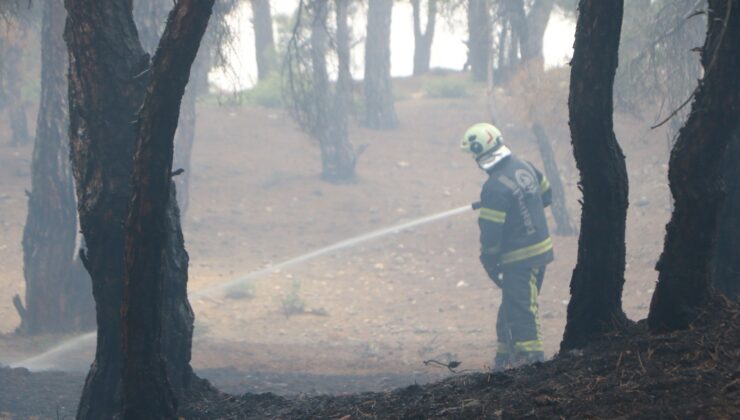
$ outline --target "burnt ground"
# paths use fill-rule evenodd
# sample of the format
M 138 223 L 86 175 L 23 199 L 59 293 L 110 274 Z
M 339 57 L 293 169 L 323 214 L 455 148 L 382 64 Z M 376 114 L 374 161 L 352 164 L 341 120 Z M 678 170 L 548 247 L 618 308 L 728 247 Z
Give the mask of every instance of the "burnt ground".
M 493 374 L 481 372 L 461 372 L 439 382 L 394 388 L 408 379 L 404 377 L 245 373 L 235 389 L 253 386 L 254 392 L 234 396 L 217 390 L 205 379 L 197 385 L 181 413 L 182 418 L 199 419 L 333 418 L 338 419 L 391 418 L 683 418 L 734 419 L 740 415 L 740 307 L 723 302 L 695 323 L 690 330 L 664 334 L 650 334 L 643 322 L 631 326 L 627 331 L 611 335 L 581 351 L 568 352 L 544 363 Z M 0 418 L 73 418 L 84 376 L 75 374 L 56 372 L 31 373 L 24 369 L 0 368 Z M 240 375 L 230 372 L 223 376 L 232 381 Z M 378 389 L 379 392 L 353 393 L 363 389 Z M 206 371 L 207 376 L 218 379 L 218 372 Z M 219 388 L 229 389 L 228 381 Z M 419 377 L 421 382 L 432 378 Z
M 184 409 L 183 416 L 189 418 L 332 418 L 340 419 L 369 418 L 693 418 L 731 419 L 740 417 L 740 308 L 727 306 L 704 315 L 690 330 L 651 336 L 643 322 L 635 325 L 627 331 L 609 336 L 582 351 L 573 351 L 547 362 L 496 374 L 482 373 L 460 374 L 437 383 L 426 385 L 413 385 L 391 391 L 341 396 L 300 397 L 288 399 L 270 393 L 229 396 L 204 386 Z

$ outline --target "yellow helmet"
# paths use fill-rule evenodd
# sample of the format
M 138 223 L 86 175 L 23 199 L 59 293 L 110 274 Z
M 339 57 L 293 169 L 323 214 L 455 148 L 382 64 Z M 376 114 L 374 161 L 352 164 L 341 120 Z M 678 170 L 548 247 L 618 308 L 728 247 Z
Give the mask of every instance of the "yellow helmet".
M 461 149 L 466 152 L 472 153 L 481 168 L 487 170 L 491 168 L 511 154 L 510 150 L 505 146 L 502 134 L 499 129 L 491 124 L 485 123 L 478 123 L 467 129 L 461 142 Z

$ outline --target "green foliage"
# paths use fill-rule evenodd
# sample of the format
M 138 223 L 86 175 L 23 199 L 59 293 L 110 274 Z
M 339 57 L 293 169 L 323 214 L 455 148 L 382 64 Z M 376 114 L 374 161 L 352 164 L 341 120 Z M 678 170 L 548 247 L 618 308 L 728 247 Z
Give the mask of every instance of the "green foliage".
M 283 100 L 282 87 L 280 77 L 277 73 L 273 73 L 263 81 L 261 81 L 251 89 L 243 92 L 242 97 L 244 103 L 254 105 L 270 108 L 277 108 L 283 106 Z
M 439 79 L 433 79 L 424 84 L 424 91 L 426 96 L 432 98 L 462 98 L 470 96 L 469 87 L 469 83 L 464 80 L 455 78 L 443 78 Z
M 305 303 L 302 299 L 299 294 L 301 286 L 299 280 L 293 280 L 291 290 L 281 301 L 281 310 L 284 315 L 288 316 L 305 313 Z

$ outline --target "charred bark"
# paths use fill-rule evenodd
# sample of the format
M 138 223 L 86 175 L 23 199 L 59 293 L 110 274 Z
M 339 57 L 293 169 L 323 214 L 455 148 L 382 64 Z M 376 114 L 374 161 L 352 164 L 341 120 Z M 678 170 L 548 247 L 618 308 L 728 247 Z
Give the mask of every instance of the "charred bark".
M 69 163 L 68 134 L 67 84 L 66 77 L 68 57 L 63 39 L 65 12 L 62 0 L 49 0 L 43 5 L 41 59 L 41 94 L 31 170 L 32 180 L 28 203 L 28 212 L 23 236 L 24 274 L 26 285 L 25 306 L 18 331 L 22 333 L 63 332 L 86 330 L 94 327 L 94 313 L 92 296 L 88 276 L 76 266 L 80 262 L 74 258 L 75 251 L 77 218 L 73 184 Z
M 736 301 L 740 300 L 740 163 L 740 125 L 735 131 L 724 157 L 723 171 L 726 196 L 719 215 L 718 224 L 718 236 L 712 263 L 712 283 L 717 290 L 728 298 Z
M 538 122 L 531 127 L 535 135 L 540 153 L 542 157 L 547 178 L 549 179 L 552 193 L 552 213 L 556 223 L 555 233 L 559 235 L 568 236 L 575 235 L 576 231 L 572 225 L 566 202 L 565 191 L 561 179 L 560 174 L 552 147 L 551 143 L 544 129 Z
M 388 129 L 395 128 L 398 122 L 394 106 L 394 101 L 392 87 L 390 55 L 390 37 L 393 0 L 372 0 L 368 5 L 367 32 L 365 54 L 365 63 L 364 84 L 366 112 L 365 122 L 368 127 L 374 129 Z
M 175 418 L 177 402 L 166 373 L 162 346 L 163 292 L 168 274 L 162 267 L 167 260 L 167 232 L 171 229 L 167 211 L 171 206 L 171 178 L 175 132 L 177 127 L 180 106 L 191 68 L 210 17 L 214 0 L 180 0 L 170 14 L 167 26 L 151 65 L 151 81 L 138 116 L 136 150 L 133 165 L 133 196 L 126 224 L 125 240 L 126 244 L 124 294 L 122 309 L 124 358 L 123 373 L 123 418 L 133 419 L 154 418 Z
M 264 80 L 273 70 L 273 62 L 275 59 L 274 42 L 270 4 L 270 0 L 251 0 L 255 38 L 255 48 L 258 73 L 258 80 Z
M 435 31 L 437 10 L 437 0 L 427 0 L 427 18 L 425 28 L 422 32 L 421 17 L 421 0 L 411 0 L 413 12 L 414 32 L 414 50 L 413 73 L 415 75 L 423 74 L 428 72 L 430 68 L 431 50 Z
M 195 140 L 196 116 L 196 105 L 197 99 L 203 91 L 207 91 L 208 85 L 207 79 L 211 61 L 212 48 L 201 48 L 192 69 L 192 74 L 184 95 L 180 110 L 180 119 L 175 137 L 175 150 L 174 167 L 184 170 L 175 180 L 178 188 L 178 203 L 181 214 L 185 214 L 189 204 L 189 187 L 191 155 Z M 134 15 L 142 46 L 150 55 L 154 54 L 165 26 L 167 17 L 172 5 L 171 0 L 156 0 L 154 1 L 139 1 L 134 4 Z
M 70 55 L 70 148 L 78 201 L 79 220 L 88 250 L 80 253 L 92 280 L 93 295 L 96 301 L 98 333 L 95 360 L 87 377 L 77 414 L 80 419 L 111 418 L 120 411 L 122 358 L 120 311 L 123 290 L 124 254 L 123 225 L 131 192 L 130 177 L 135 134 L 132 122 L 143 97 L 145 79 L 138 77 L 147 69 L 148 59 L 138 42 L 131 15 L 131 3 L 111 0 L 65 0 L 68 15 L 65 35 Z
M 711 258 L 717 245 L 717 230 L 726 190 L 723 184 L 722 159 L 737 128 L 740 109 L 740 0 L 709 0 L 707 37 L 701 54 L 704 76 L 696 90 L 691 112 L 685 125 L 680 131 L 669 161 L 669 183 L 674 199 L 674 209 L 666 230 L 664 249 L 657 265 L 659 278 L 651 303 L 647 324 L 654 330 L 671 330 L 685 328 L 694 320 L 699 310 L 709 301 L 710 293 Z
M 490 13 L 489 0 L 468 0 L 468 7 L 468 61 L 474 81 L 482 82 L 487 80 L 488 70 L 490 45 L 492 41 L 492 25 Z
M 580 187 L 583 193 L 582 211 L 577 263 L 571 279 L 571 297 L 568 307 L 567 322 L 561 350 L 581 347 L 599 334 L 619 328 L 627 322 L 621 303 L 625 264 L 625 226 L 628 203 L 628 181 L 624 156 L 613 131 L 613 84 L 618 61 L 618 51 L 623 12 L 623 1 L 580 0 L 571 72 L 569 104 L 570 124 L 574 154 L 580 174 Z
M 88 250 L 80 253 L 92 279 L 93 293 L 96 302 L 98 330 L 95 360 L 88 375 L 78 409 L 78 419 L 110 418 L 121 414 L 124 392 L 121 308 L 123 301 L 125 262 L 123 223 L 128 213 L 132 190 L 131 180 L 134 147 L 137 136 L 133 122 L 141 106 L 150 73 L 149 60 L 139 42 L 133 19 L 130 1 L 100 0 L 65 0 L 68 16 L 65 34 L 70 56 L 70 147 L 77 193 L 80 222 Z M 184 249 L 175 202 L 170 199 L 166 229 L 158 234 L 165 235 L 166 255 L 162 262 L 165 314 L 161 314 L 161 351 L 166 359 L 166 372 L 175 395 L 181 395 L 192 376 L 189 361 L 193 319 L 186 295 L 187 254 Z M 189 7 L 194 3 L 181 0 L 176 7 Z M 171 83 L 183 82 L 179 78 Z M 177 51 L 164 51 L 173 54 Z

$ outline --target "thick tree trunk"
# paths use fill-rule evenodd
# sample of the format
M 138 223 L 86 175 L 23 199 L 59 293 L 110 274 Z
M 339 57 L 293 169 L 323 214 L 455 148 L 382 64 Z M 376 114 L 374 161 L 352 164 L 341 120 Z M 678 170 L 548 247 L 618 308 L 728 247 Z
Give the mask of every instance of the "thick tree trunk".
M 712 263 L 712 283 L 716 289 L 727 297 L 736 301 L 740 300 L 740 163 L 740 126 L 736 128 L 730 144 L 724 157 L 723 170 L 726 195 L 717 223 L 719 227 L 715 253 Z
M 544 57 L 543 44 L 544 34 L 549 22 L 550 17 L 554 6 L 554 0 L 536 0 L 527 15 L 527 23 L 528 31 L 527 42 L 526 50 L 528 54 L 528 59 L 540 59 L 544 64 Z
M 270 0 L 251 0 L 253 19 L 252 17 L 255 36 L 255 44 L 256 58 L 258 73 L 258 79 L 263 80 L 272 72 L 273 63 L 275 59 L 274 42 L 270 4 Z
M 488 56 L 492 39 L 492 24 L 491 20 L 489 0 L 468 0 L 468 62 L 470 66 L 473 80 L 482 82 L 487 80 L 488 71 L 487 68 L 489 61 Z
M 411 0 L 413 12 L 414 32 L 414 57 L 413 74 L 416 75 L 427 73 L 430 69 L 431 49 L 433 41 L 436 23 L 437 7 L 437 0 L 427 0 L 427 19 L 425 28 L 422 32 L 421 17 L 421 0 Z
M 572 225 L 569 213 L 567 208 L 565 192 L 561 179 L 554 153 L 549 139 L 543 127 L 538 123 L 533 123 L 532 130 L 535 135 L 540 153 L 542 157 L 547 178 L 549 179 L 552 193 L 552 213 L 556 223 L 555 234 L 567 236 L 575 235 L 576 231 Z
M 166 373 L 161 344 L 164 290 L 168 273 L 162 268 L 167 259 L 168 234 L 170 226 L 168 211 L 172 205 L 171 182 L 174 142 L 180 106 L 192 65 L 212 11 L 214 0 L 180 0 L 170 14 L 166 28 L 151 66 L 152 70 L 151 81 L 138 117 L 136 153 L 133 164 L 133 197 L 126 224 L 126 249 L 123 303 L 122 307 L 124 358 L 123 375 L 123 403 L 124 419 L 160 418 L 175 418 L 177 402 Z
M 393 0 L 372 0 L 368 6 L 367 34 L 366 41 L 364 86 L 366 106 L 366 125 L 373 129 L 390 129 L 396 127 L 398 123 L 394 105 L 392 86 L 390 62 L 390 37 Z
M 63 38 L 65 14 L 62 0 L 49 0 L 43 4 L 41 59 L 41 95 L 31 171 L 32 175 L 32 187 L 29 196 L 27 217 L 23 235 L 24 275 L 26 286 L 25 306 L 19 332 L 34 334 L 45 332 L 60 332 L 77 331 L 94 328 L 94 310 L 89 278 L 77 265 L 79 261 L 74 258 L 75 251 L 77 218 L 73 184 L 69 165 L 67 101 L 67 83 L 66 79 L 68 58 Z
M 561 351 L 586 345 L 594 336 L 620 327 L 627 321 L 621 303 L 625 264 L 625 226 L 628 203 L 628 181 L 624 156 L 613 132 L 613 83 L 618 61 L 618 51 L 623 12 L 623 0 L 580 0 L 570 82 L 569 113 L 574 154 L 581 177 L 580 184 L 583 194 L 583 203 L 577 262 L 571 281 L 571 297 L 568 307 L 567 321 Z
M 121 413 L 123 393 L 123 360 L 121 310 L 123 297 L 124 257 L 124 224 L 132 192 L 131 179 L 134 147 L 136 136 L 134 121 L 143 99 L 150 71 L 148 57 L 141 47 L 133 21 L 130 1 L 100 0 L 65 0 L 68 16 L 65 35 L 70 55 L 70 142 L 74 177 L 76 182 L 80 222 L 88 252 L 81 252 L 85 266 L 91 275 L 97 310 L 98 335 L 95 359 L 87 378 L 78 410 L 78 419 L 110 418 Z M 170 247 L 161 269 L 168 275 L 164 282 L 165 310 L 170 312 L 163 315 L 161 345 L 167 364 L 167 373 L 176 395 L 180 395 L 192 374 L 189 363 L 193 316 L 186 298 L 187 259 L 182 240 L 176 209 L 170 207 L 166 242 Z M 171 200 L 169 206 L 177 205 Z
M 710 296 L 711 259 L 716 245 L 718 222 L 725 195 L 721 163 L 731 139 L 738 128 L 738 116 L 740 112 L 740 6 L 740 0 L 710 0 L 707 35 L 702 53 L 704 76 L 697 89 L 689 118 L 680 132 L 671 154 L 669 165 L 669 183 L 675 202 L 672 217 L 666 228 L 664 249 L 657 265 L 659 279 L 651 304 L 648 322 L 653 330 L 670 330 L 688 327 Z
M 77 417 L 81 419 L 96 419 L 111 418 L 120 412 L 122 359 L 120 312 L 123 291 L 124 255 L 123 225 L 131 193 L 130 178 L 135 134 L 132 122 L 143 97 L 145 78 L 137 77 L 147 69 L 148 60 L 137 39 L 136 29 L 131 18 L 131 3 L 112 0 L 65 0 L 68 16 L 65 35 L 70 55 L 70 143 L 74 177 L 76 182 L 80 225 L 85 238 L 87 252 L 81 251 L 81 257 L 92 278 L 93 294 L 96 302 L 98 333 L 95 359 L 84 386 Z

